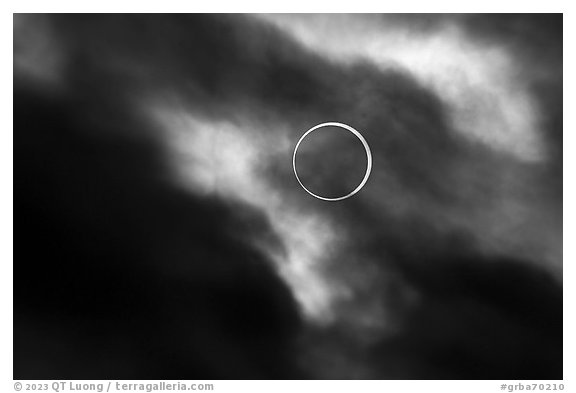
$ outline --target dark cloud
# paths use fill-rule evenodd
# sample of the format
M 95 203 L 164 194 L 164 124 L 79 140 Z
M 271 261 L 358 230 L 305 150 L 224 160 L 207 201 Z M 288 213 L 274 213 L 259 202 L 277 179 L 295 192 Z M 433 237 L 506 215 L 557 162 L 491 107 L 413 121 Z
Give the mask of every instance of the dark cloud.
M 304 376 L 290 360 L 294 335 L 301 323 L 290 293 L 272 270 L 261 253 L 239 240 L 237 233 L 253 236 L 270 229 L 257 212 L 242 207 L 244 218 L 240 219 L 229 206 L 221 202 L 194 197 L 164 183 L 157 147 L 142 139 L 107 135 L 98 122 L 88 120 L 84 103 L 16 90 L 15 97 L 16 199 L 19 260 L 15 265 L 15 353 L 14 376 L 19 379 L 34 378 L 58 379 L 135 378 L 292 378 Z M 120 109 L 108 113 L 106 124 L 133 131 L 146 126 Z M 94 97 L 87 108 L 98 107 L 99 98 Z

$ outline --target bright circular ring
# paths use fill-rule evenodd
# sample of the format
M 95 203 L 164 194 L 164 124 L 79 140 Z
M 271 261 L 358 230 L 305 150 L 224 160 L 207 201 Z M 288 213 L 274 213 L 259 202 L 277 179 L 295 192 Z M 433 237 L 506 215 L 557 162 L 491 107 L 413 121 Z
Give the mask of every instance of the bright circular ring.
M 326 201 L 338 201 L 346 199 L 357 193 L 366 183 L 371 172 L 372 164 L 372 155 L 367 142 L 359 132 L 353 128 L 345 124 L 336 122 L 327 122 L 315 126 L 305 132 L 296 144 L 293 155 L 293 168 L 296 178 L 303 189 L 311 195 L 319 199 Z M 361 141 L 365 149 L 367 157 L 367 168 L 363 179 L 359 185 L 352 191 L 348 194 L 340 197 L 332 198 L 323 197 L 312 192 L 304 186 L 297 173 L 296 168 L 296 156 L 299 145 L 308 134 L 318 129 L 327 126 L 332 126 L 339 127 L 351 132 L 353 134 Z

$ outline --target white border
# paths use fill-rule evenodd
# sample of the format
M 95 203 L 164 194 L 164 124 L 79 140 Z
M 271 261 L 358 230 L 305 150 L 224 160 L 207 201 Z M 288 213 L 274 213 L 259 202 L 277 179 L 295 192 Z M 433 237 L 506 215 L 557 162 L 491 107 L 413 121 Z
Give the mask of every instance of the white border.
M 260 0 L 198 2 L 175 0 L 152 1 L 147 3 L 140 1 L 101 0 L 97 2 L 80 2 L 68 0 L 32 1 L 7 0 L 1 4 L 3 8 L 0 39 L 4 58 L 2 62 L 2 121 L 4 125 L 0 134 L 0 176 L 2 187 L 0 210 L 0 252 L 2 267 L 0 278 L 0 302 L 3 314 L 2 335 L 0 342 L 0 364 L 4 383 L 2 391 L 14 392 L 12 379 L 13 293 L 13 76 L 13 66 L 9 59 L 13 57 L 13 12 L 253 12 L 416 12 L 420 13 L 435 12 L 564 12 L 564 69 L 568 70 L 564 77 L 564 128 L 566 132 L 564 138 L 564 199 L 567 203 L 564 210 L 563 242 L 564 246 L 564 311 L 564 382 L 569 392 L 576 389 L 573 375 L 576 369 L 574 349 L 576 327 L 574 315 L 575 304 L 574 265 L 576 261 L 576 186 L 575 121 L 574 113 L 575 69 L 574 43 L 576 21 L 573 15 L 574 5 L 569 0 L 519 1 L 485 0 L 481 2 L 464 2 L 452 0 L 384 2 L 369 0 L 356 0 L 352 2 L 293 0 L 286 2 L 267 2 Z M 320 389 L 341 392 L 356 390 L 381 393 L 384 389 L 391 392 L 440 392 L 444 393 L 481 392 L 496 392 L 500 383 L 506 383 L 511 381 L 286 381 L 282 382 L 266 381 L 212 381 L 217 385 L 216 392 L 268 392 L 272 389 L 279 392 L 292 392 L 297 389 Z

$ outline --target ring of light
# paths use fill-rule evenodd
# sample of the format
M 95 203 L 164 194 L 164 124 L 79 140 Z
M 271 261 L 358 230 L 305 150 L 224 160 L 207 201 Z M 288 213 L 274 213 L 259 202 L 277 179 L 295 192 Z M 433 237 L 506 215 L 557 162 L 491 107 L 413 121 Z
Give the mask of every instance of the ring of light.
M 303 189 L 311 195 L 319 199 L 326 201 L 338 201 L 346 199 L 357 193 L 366 183 L 371 172 L 372 164 L 372 155 L 367 142 L 359 132 L 353 128 L 345 124 L 336 122 L 326 122 L 313 127 L 303 134 L 296 144 L 293 155 L 293 168 L 296 178 Z M 299 146 L 305 137 L 312 132 L 318 129 L 327 126 L 333 126 L 342 128 L 354 134 L 362 143 L 366 152 L 367 160 L 367 165 L 366 172 L 362 181 L 355 189 L 348 194 L 340 197 L 333 198 L 323 197 L 312 192 L 304 186 L 297 173 L 296 166 L 296 156 Z

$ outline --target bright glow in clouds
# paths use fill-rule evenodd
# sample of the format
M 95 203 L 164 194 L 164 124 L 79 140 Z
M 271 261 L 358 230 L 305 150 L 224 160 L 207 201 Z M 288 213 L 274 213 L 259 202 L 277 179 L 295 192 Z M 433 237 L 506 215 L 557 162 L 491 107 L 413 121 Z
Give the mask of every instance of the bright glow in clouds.
M 170 150 L 169 158 L 177 174 L 178 181 L 194 193 L 211 194 L 216 193 L 232 200 L 237 200 L 257 208 L 266 215 L 275 232 L 281 237 L 285 249 L 280 250 L 264 245 L 260 245 L 275 263 L 278 272 L 290 287 L 304 314 L 310 321 L 322 324 L 333 322 L 337 300 L 346 298 L 350 293 L 342 283 L 322 270 L 323 262 L 328 259 L 338 237 L 333 225 L 325 218 L 310 211 L 303 211 L 289 195 L 281 194 L 280 190 L 269 185 L 261 171 L 263 164 L 281 156 L 286 156 L 289 164 L 293 147 L 288 138 L 279 133 L 267 135 L 263 132 L 254 132 L 247 127 L 242 127 L 226 122 L 212 122 L 201 120 L 185 112 L 166 109 L 155 109 L 155 116 L 167 133 L 167 143 Z
M 40 82 L 45 85 L 54 85 L 61 82 L 62 76 L 61 74 L 64 61 L 64 54 L 61 47 L 53 36 L 49 20 L 45 15 L 27 14 L 13 14 L 14 32 L 14 75 L 27 78 L 36 83 Z
M 314 52 L 342 65 L 365 60 L 384 70 L 402 69 L 437 94 L 446 106 L 455 131 L 468 140 L 491 148 L 520 161 L 518 172 L 530 171 L 530 166 L 524 163 L 545 160 L 543 145 L 538 129 L 538 112 L 526 85 L 515 71 L 521 68 L 502 47 L 471 42 L 456 24 L 447 21 L 434 30 L 418 32 L 395 21 L 360 15 L 260 15 L 255 17 L 272 23 Z M 268 181 L 265 171 L 269 165 L 285 161 L 289 173 L 294 143 L 289 137 L 293 132 L 281 124 L 274 124 L 274 131 L 252 124 L 247 120 L 234 122 L 207 120 L 185 108 L 164 103 L 152 106 L 151 114 L 165 132 L 169 154 L 178 182 L 194 193 L 207 195 L 216 194 L 228 200 L 241 202 L 254 207 L 265 215 L 285 248 L 280 250 L 268 244 L 257 244 L 271 257 L 279 274 L 289 285 L 304 315 L 311 323 L 328 324 L 340 317 L 338 308 L 352 300 L 367 283 L 356 281 L 348 275 L 331 272 L 328 263 L 336 255 L 341 257 L 346 237 L 338 232 L 347 230 L 333 223 L 317 209 L 307 209 L 300 189 L 286 190 Z M 448 227 L 465 228 L 475 235 L 486 248 L 510 254 L 518 252 L 518 245 L 538 243 L 524 237 L 524 232 L 511 240 L 508 234 L 515 232 L 508 222 L 532 223 L 533 215 L 523 216 L 532 209 L 521 209 L 514 220 L 503 220 L 500 211 L 516 201 L 522 206 L 532 206 L 516 188 L 498 191 L 500 176 L 478 179 L 479 188 L 496 189 L 493 199 L 483 202 L 470 198 L 471 203 L 464 213 L 452 209 L 438 211 L 433 203 L 417 213 Z M 378 199 L 374 204 L 393 212 L 412 196 L 394 187 L 394 177 L 381 170 L 375 173 L 374 183 L 382 184 L 382 194 L 366 194 L 362 197 Z M 459 187 L 464 190 L 477 175 L 474 163 L 455 167 Z M 355 315 L 356 322 L 366 316 L 370 325 L 381 324 L 386 316 L 375 316 L 376 307 L 368 306 L 363 315 Z M 485 173 L 502 173 L 500 169 L 489 170 L 490 165 L 497 165 L 498 161 L 487 161 Z M 528 178 L 525 185 L 518 185 L 518 190 L 528 190 L 533 181 Z M 406 203 L 406 212 L 419 204 Z M 497 234 L 497 243 L 493 239 L 490 234 Z
M 472 42 L 456 24 L 447 21 L 434 31 L 418 32 L 412 28 L 384 18 L 364 15 L 301 15 L 272 14 L 256 16 L 273 24 L 313 51 L 341 63 L 368 61 L 384 70 L 394 68 L 407 70 L 420 82 L 437 92 L 439 98 L 444 101 L 450 110 L 453 127 L 464 136 L 510 154 L 524 161 L 539 161 L 545 157 L 538 131 L 538 118 L 535 104 L 525 85 L 516 71 L 519 67 L 502 47 Z

